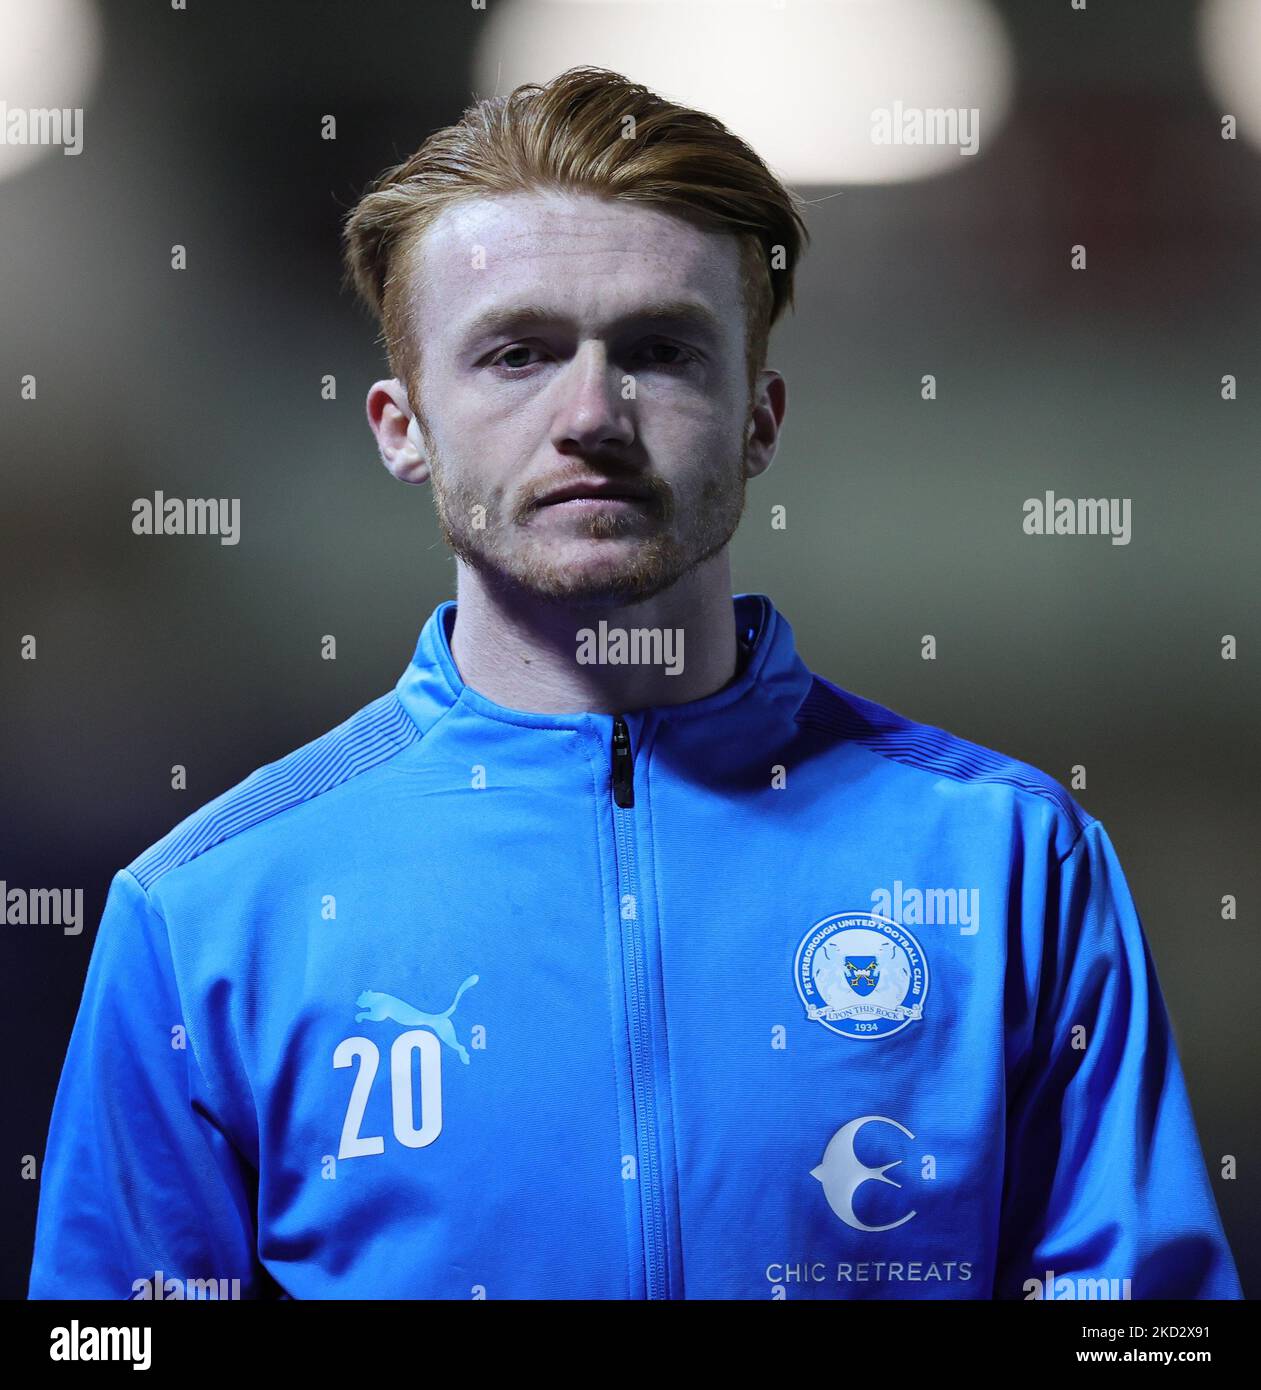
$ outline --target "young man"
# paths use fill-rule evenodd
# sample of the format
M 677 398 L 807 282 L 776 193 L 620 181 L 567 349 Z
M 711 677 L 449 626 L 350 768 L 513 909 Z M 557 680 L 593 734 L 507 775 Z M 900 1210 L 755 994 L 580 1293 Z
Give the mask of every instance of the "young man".
M 581 69 L 476 106 L 376 184 L 347 220 L 348 267 L 383 323 L 394 376 L 371 386 L 366 411 L 386 467 L 405 482 L 431 483 L 443 534 L 457 557 L 457 600 L 437 605 L 395 690 L 209 803 L 115 877 L 53 1113 L 30 1294 L 121 1298 L 226 1280 L 245 1297 L 812 1298 L 1240 1297 L 1140 920 L 1106 832 L 1039 770 L 901 716 L 811 674 L 769 598 L 731 592 L 728 551 L 748 482 L 771 464 L 786 406 L 784 380 L 762 363 L 806 236 L 792 200 L 752 151 L 717 123 L 603 70 Z

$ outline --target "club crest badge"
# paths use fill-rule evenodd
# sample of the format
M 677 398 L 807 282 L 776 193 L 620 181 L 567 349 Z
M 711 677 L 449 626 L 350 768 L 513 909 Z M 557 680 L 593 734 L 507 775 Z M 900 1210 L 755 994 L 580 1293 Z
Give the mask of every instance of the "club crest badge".
M 815 924 L 798 945 L 794 965 L 795 986 L 809 1019 L 844 1037 L 869 1038 L 887 1037 L 922 1019 L 929 982 L 928 962 L 917 940 L 900 925 L 867 911 L 836 914 Z

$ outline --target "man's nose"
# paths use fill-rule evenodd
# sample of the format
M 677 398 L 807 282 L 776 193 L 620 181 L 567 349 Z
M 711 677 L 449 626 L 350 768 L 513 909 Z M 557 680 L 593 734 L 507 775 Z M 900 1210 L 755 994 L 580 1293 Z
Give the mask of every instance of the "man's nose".
M 557 402 L 553 426 L 553 443 L 559 448 L 568 443 L 584 450 L 603 447 L 609 444 L 629 444 L 634 440 L 633 398 L 625 398 L 626 374 L 610 361 L 604 345 L 596 340 L 580 344 L 556 382 Z

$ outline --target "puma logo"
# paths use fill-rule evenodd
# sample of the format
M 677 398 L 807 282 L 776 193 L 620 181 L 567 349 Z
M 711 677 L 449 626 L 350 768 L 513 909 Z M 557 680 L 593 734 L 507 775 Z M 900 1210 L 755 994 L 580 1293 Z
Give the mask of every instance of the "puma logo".
M 470 1064 L 469 1052 L 457 1039 L 451 1017 L 463 993 L 478 982 L 479 976 L 474 974 L 466 978 L 459 987 L 451 1004 L 442 1014 L 430 1014 L 417 1009 L 395 996 L 370 990 L 363 991 L 355 1001 L 362 1011 L 355 1014 L 356 1023 L 366 1020 L 379 1022 L 390 1020 L 409 1026 L 421 1026 L 431 1029 L 443 1043 L 455 1050 L 464 1064 Z

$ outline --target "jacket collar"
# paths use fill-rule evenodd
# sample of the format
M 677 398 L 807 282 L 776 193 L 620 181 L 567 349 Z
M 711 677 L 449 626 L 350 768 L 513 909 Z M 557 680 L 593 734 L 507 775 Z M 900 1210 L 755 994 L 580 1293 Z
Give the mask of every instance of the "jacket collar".
M 797 653 L 791 626 L 766 595 L 746 592 L 732 597 L 739 637 L 749 645 L 750 653 L 737 677 L 724 688 L 702 699 L 633 712 L 635 724 L 650 714 L 657 722 L 720 718 L 729 713 L 745 719 L 748 702 L 778 705 L 780 716 L 791 720 L 809 691 L 813 676 Z M 487 718 L 525 728 L 550 729 L 576 729 L 611 723 L 612 715 L 591 713 L 542 713 L 516 710 L 498 704 L 466 685 L 451 654 L 450 641 L 457 605 L 453 599 L 438 604 L 422 627 L 412 660 L 395 686 L 400 701 L 423 734 L 457 706 L 463 714 Z

